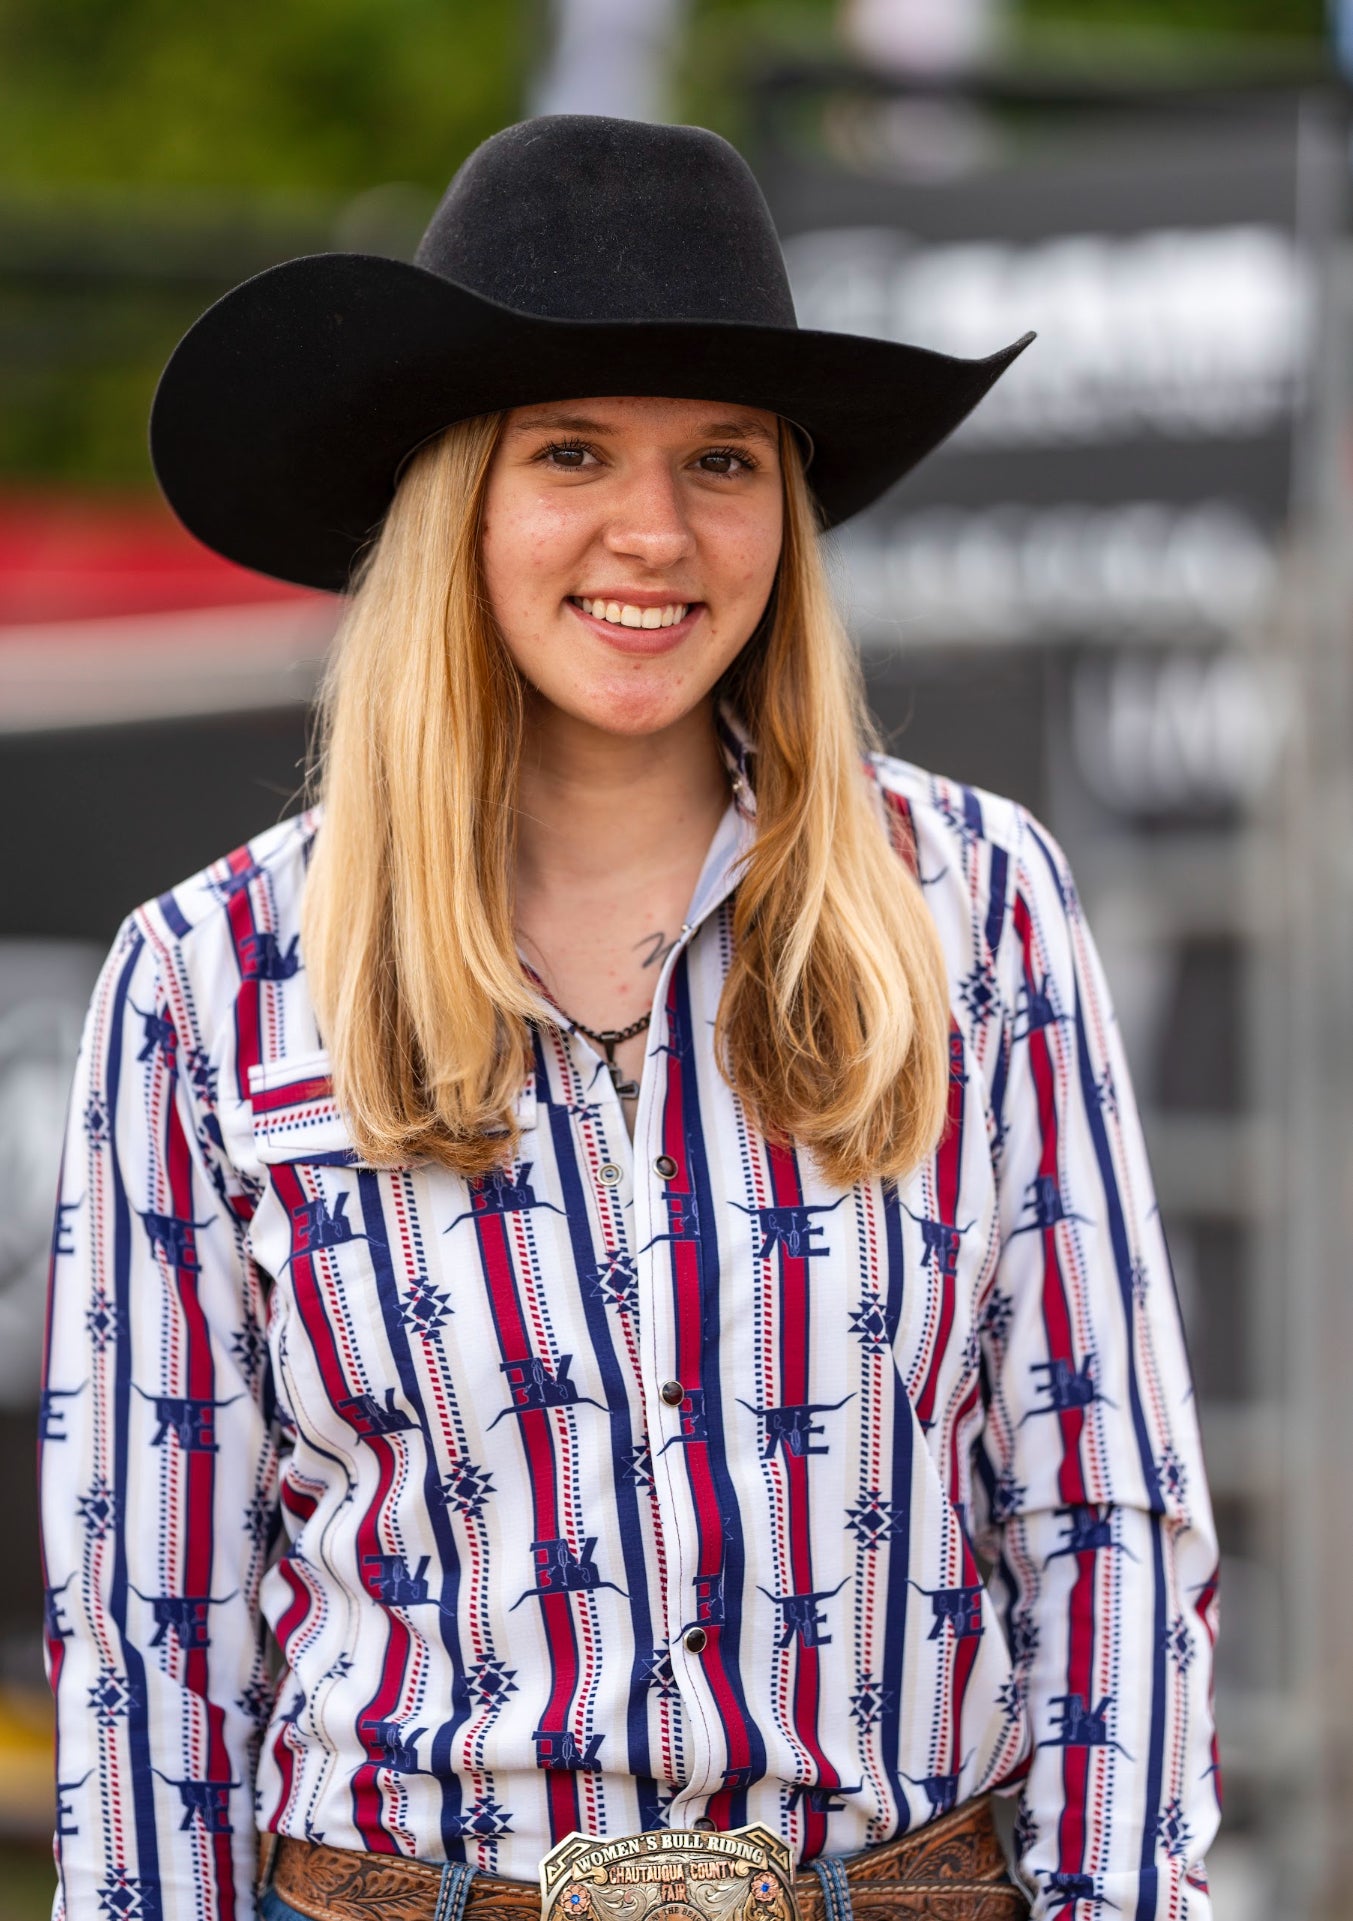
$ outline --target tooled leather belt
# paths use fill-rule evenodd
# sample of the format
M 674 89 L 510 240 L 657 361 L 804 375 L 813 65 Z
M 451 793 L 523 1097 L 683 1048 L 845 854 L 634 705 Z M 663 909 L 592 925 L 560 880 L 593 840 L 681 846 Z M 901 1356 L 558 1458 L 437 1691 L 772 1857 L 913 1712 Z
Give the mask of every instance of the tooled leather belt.
M 824 1857 L 795 1874 L 792 1895 L 802 1921 L 885 1921 L 885 1917 L 915 1917 L 918 1921 L 1024 1921 L 1030 1912 L 1026 1896 L 1009 1878 L 1006 1857 L 993 1821 L 989 1795 L 982 1794 L 913 1833 L 851 1855 Z M 283 1902 L 310 1921 L 541 1921 L 541 1891 L 537 1884 L 397 1857 L 342 1849 L 285 1836 L 260 1836 L 260 1888 L 270 1887 Z

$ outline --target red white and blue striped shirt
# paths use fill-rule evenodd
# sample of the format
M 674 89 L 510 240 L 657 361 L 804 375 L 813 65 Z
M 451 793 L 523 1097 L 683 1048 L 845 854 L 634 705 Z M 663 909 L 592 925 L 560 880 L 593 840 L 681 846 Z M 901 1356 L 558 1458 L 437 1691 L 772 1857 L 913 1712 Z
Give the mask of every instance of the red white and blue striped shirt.
M 730 954 L 730 895 L 755 823 L 746 800 L 729 807 L 658 983 L 632 1146 L 609 1075 L 585 1038 L 542 1018 L 512 1170 L 469 1183 L 438 1167 L 361 1164 L 335 1104 L 299 949 L 298 906 L 321 809 L 285 821 L 127 916 L 92 996 L 72 1098 L 53 1257 L 42 1471 L 49 1669 L 58 1704 L 60 1914 L 81 1921 L 247 1921 L 256 1828 L 534 1879 L 542 1853 L 564 1834 L 766 1822 L 804 1859 L 879 1843 L 994 1785 L 1019 1796 L 1015 1848 L 1038 1915 L 1208 1918 L 1203 1855 L 1219 1820 L 1211 1687 L 1217 1552 L 1179 1310 L 1129 1077 L 1099 960 L 1059 846 L 1016 804 L 881 756 L 870 763 L 883 814 L 921 878 L 947 956 L 952 1004 L 949 1126 L 937 1151 L 903 1183 L 829 1187 L 807 1155 L 767 1145 L 716 1068 L 711 1035 Z M 284 1657 L 272 1679 L 262 1622 Z

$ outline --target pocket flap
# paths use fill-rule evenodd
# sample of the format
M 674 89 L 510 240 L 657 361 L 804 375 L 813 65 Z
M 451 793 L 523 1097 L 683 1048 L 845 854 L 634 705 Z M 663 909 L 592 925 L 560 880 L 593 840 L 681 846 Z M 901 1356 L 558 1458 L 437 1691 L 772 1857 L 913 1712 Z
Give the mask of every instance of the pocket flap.
M 329 1056 L 325 1050 L 306 1055 L 292 1055 L 283 1060 L 258 1063 L 248 1069 L 255 1152 L 261 1162 L 272 1164 L 299 1161 L 368 1167 L 376 1165 L 359 1158 L 347 1126 L 334 1098 Z M 516 1119 L 524 1133 L 538 1124 L 534 1077 L 530 1078 L 517 1100 Z M 408 1170 L 416 1162 L 383 1164 Z
M 248 1071 L 255 1151 L 262 1162 L 311 1161 L 362 1166 L 334 1097 L 329 1059 L 325 1051 L 252 1065 Z

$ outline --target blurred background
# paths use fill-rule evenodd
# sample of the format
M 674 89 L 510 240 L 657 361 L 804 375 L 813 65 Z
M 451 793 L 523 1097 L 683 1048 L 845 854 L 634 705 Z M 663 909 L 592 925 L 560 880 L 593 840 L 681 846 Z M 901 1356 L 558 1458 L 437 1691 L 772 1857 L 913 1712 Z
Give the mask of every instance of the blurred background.
M 892 751 L 1026 801 L 1068 847 L 1116 995 L 1184 1305 L 1224 1559 L 1217 1695 L 1226 1817 L 1211 1863 L 1218 1921 L 1353 1917 L 1353 1548 L 1344 1495 L 1353 1456 L 1353 1325 L 1346 1251 L 1353 1236 L 1353 257 L 1348 96 L 1353 17 L 1316 0 L 338 0 L 241 0 L 217 13 L 155 0 L 0 0 L 0 1460 L 8 1551 L 0 1567 L 0 1918 L 29 1921 L 51 1902 L 50 1717 L 41 1664 L 32 1446 L 39 1423 L 60 1437 L 61 1401 L 36 1404 L 41 1317 L 65 1099 L 87 995 L 126 910 L 297 808 L 308 697 L 335 621 L 335 602 L 242 573 L 194 545 L 157 501 L 144 430 L 157 371 L 184 328 L 226 287 L 286 256 L 338 247 L 408 256 L 451 171 L 482 137 L 529 111 L 593 111 L 697 121 L 737 140 L 761 176 L 787 247 L 801 322 L 983 354 L 1033 326 L 1041 338 L 947 449 L 835 541 L 833 567 Z

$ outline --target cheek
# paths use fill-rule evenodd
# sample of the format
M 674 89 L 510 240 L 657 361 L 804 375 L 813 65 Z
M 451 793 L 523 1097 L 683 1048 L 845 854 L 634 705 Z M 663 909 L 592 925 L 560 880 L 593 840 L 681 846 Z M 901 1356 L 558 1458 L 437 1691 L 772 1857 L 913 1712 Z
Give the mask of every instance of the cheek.
M 711 523 L 703 545 L 712 576 L 711 585 L 717 585 L 725 595 L 737 601 L 756 601 L 758 612 L 771 591 L 781 552 L 783 515 L 778 499 L 763 509 L 719 517 Z
M 561 586 L 575 564 L 580 535 L 573 518 L 553 500 L 542 502 L 509 494 L 495 499 L 492 489 L 486 502 L 480 536 L 481 558 L 485 585 L 493 614 L 505 636 L 510 638 L 514 629 L 555 607 L 566 588 Z

